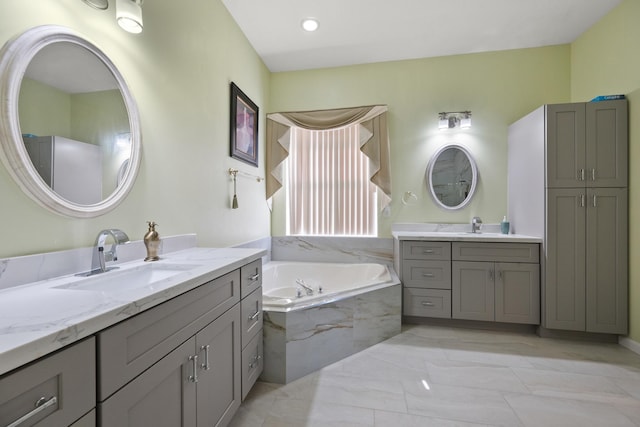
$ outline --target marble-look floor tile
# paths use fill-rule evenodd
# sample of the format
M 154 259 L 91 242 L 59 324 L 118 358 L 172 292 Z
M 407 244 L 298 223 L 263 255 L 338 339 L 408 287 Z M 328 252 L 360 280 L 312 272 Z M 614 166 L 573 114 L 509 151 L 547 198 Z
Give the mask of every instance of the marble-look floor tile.
M 502 393 L 496 391 L 483 389 L 460 387 L 436 384 L 425 384 L 418 382 L 408 382 L 403 382 L 406 392 L 408 413 L 413 414 L 459 421 L 472 422 L 500 426 L 516 427 L 522 425 L 519 419 L 503 397 Z
M 615 408 L 604 404 L 568 399 L 562 399 L 539 396 L 525 395 L 508 395 L 504 397 L 527 427 L 592 427 L 630 427 L 635 426 L 634 422 Z
M 489 424 L 481 424 L 430 417 L 416 415 L 404 414 L 382 411 L 375 411 L 375 427 L 388 427 L 392 426 L 401 427 L 481 427 L 487 427 Z
M 515 373 L 532 393 L 536 395 L 607 403 L 628 403 L 634 400 L 632 397 L 608 378 L 599 376 L 533 369 L 513 368 Z
M 466 362 L 450 361 L 445 362 L 434 362 L 427 365 L 428 371 L 432 384 L 437 384 L 499 391 L 528 393 L 528 389 L 509 367 L 489 366 Z
M 357 407 L 353 407 L 334 403 L 328 403 L 316 401 L 292 400 L 277 399 L 272 408 L 269 415 L 264 420 L 263 427 L 374 427 L 374 410 Z

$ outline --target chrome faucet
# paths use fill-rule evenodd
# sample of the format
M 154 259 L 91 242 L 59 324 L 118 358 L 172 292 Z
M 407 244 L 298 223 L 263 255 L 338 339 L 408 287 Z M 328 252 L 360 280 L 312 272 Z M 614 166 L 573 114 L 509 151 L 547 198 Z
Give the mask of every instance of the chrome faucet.
M 125 244 L 129 242 L 129 237 L 122 230 L 116 229 L 107 229 L 100 231 L 96 238 L 93 254 L 91 270 L 90 270 L 89 275 L 105 272 L 116 267 L 106 268 L 106 262 L 117 260 L 117 245 L 121 244 Z M 109 251 L 105 251 L 105 244 L 106 240 L 110 235 L 113 239 L 113 243 Z
M 305 289 L 307 295 L 313 295 L 313 289 L 309 286 L 305 284 L 304 280 L 300 279 L 296 279 L 296 284 L 297 284 Z
M 471 223 L 471 232 L 474 233 L 478 233 L 482 226 L 482 221 L 480 217 L 475 216 L 475 217 L 472 218 Z

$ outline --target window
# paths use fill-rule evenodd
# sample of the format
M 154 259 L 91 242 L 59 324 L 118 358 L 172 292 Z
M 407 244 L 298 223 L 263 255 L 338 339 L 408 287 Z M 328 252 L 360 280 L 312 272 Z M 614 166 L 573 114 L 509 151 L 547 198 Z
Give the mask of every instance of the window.
M 377 236 L 377 187 L 370 182 L 369 159 L 360 151 L 360 126 L 357 124 L 336 129 L 324 130 L 308 130 L 292 126 L 286 177 L 287 235 L 324 235 Z

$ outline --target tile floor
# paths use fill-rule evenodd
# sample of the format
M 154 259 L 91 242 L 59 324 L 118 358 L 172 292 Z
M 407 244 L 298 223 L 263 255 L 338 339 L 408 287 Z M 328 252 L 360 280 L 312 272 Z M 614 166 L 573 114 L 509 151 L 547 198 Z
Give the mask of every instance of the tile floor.
M 473 330 L 431 326 L 405 326 L 401 334 L 287 385 L 258 382 L 238 411 L 231 423 L 231 427 L 310 426 L 389 426 L 393 427 L 432 426 L 574 426 L 587 427 L 640 426 L 640 356 L 619 345 L 556 340 L 524 334 Z

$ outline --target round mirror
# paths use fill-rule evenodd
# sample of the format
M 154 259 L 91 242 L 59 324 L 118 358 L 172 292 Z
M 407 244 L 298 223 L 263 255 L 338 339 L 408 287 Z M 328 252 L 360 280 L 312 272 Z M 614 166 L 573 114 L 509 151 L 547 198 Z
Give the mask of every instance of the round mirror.
M 427 169 L 426 177 L 430 193 L 437 204 L 446 209 L 454 210 L 464 207 L 471 199 L 475 190 L 478 178 L 476 165 L 470 154 L 464 147 L 457 145 L 447 145 L 438 150 L 433 156 Z
M 30 197 L 41 205 L 59 214 L 74 217 L 95 217 L 114 209 L 129 192 L 134 182 L 140 164 L 140 125 L 136 104 L 122 76 L 107 56 L 91 42 L 69 29 L 57 26 L 40 26 L 27 31 L 6 43 L 0 52 L 0 94 L 3 101 L 0 106 L 0 157 L 15 180 Z

